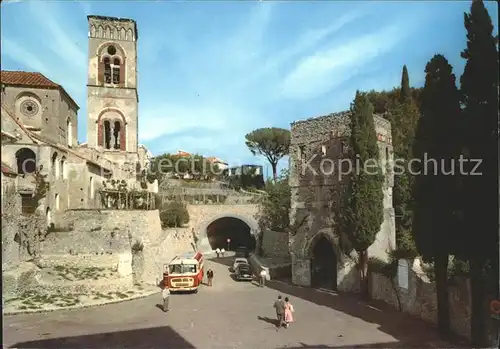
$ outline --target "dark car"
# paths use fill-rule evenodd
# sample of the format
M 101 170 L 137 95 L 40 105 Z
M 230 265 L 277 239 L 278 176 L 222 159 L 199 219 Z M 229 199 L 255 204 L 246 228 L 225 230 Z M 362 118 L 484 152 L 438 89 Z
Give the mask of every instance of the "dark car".
M 252 270 L 250 265 L 246 263 L 241 263 L 239 264 L 238 264 L 235 270 L 235 275 L 237 280 L 239 280 L 252 281 L 253 277 Z
M 249 256 L 249 252 L 247 248 L 242 246 L 235 248 L 235 253 L 234 258 L 248 258 Z

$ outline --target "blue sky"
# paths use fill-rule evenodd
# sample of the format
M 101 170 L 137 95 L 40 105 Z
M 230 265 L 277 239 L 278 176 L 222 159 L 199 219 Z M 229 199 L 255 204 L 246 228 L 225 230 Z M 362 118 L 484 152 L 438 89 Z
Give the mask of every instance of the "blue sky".
M 339 1 L 303 2 L 221 1 L 174 2 L 164 1 L 99 1 L 75 2 L 70 0 L 54 2 L 4 0 L 1 5 L 2 69 L 13 70 L 39 71 L 65 88 L 81 107 L 79 114 L 79 140 L 86 140 L 87 14 L 131 18 L 137 21 L 139 33 L 138 50 L 139 72 L 139 139 L 155 154 L 182 150 L 221 157 L 233 164 L 266 162 L 251 155 L 244 143 L 244 135 L 255 128 L 272 126 L 288 128 L 292 121 L 348 109 L 356 90 L 389 89 L 399 84 L 402 66 L 407 64 L 412 86 L 423 86 L 425 63 L 436 53 L 445 54 L 459 77 L 465 64 L 459 53 L 466 46 L 463 13 L 471 7 L 468 1 L 343 2 Z M 496 2 L 489 2 L 487 6 L 494 23 L 498 22 Z

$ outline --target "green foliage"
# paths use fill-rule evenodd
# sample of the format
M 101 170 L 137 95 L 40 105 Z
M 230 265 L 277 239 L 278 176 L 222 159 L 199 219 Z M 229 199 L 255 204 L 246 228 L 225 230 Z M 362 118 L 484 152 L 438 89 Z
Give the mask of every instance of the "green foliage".
M 151 183 L 154 179 L 158 179 L 159 182 L 163 181 L 168 174 L 181 177 L 187 174 L 192 175 L 194 180 L 210 180 L 219 177 L 222 171 L 219 169 L 218 165 L 211 162 L 206 158 L 197 154 L 193 154 L 190 156 L 180 156 L 176 154 L 165 153 L 152 159 L 150 168 L 146 176 Z
M 159 193 L 154 193 L 154 205 L 155 209 L 160 209 L 162 206 L 162 198 Z
M 376 257 L 371 257 L 368 262 L 368 268 L 369 272 L 378 273 L 383 275 L 391 279 L 397 277 L 398 261 L 396 260 L 391 260 L 390 263 Z
M 38 169 L 34 172 L 35 184 L 35 188 L 33 196 L 33 200 L 38 207 L 38 205 L 39 201 L 47 196 L 47 195 L 50 190 L 50 185 L 48 181 L 47 180 L 47 174 L 43 174 L 41 173 L 41 169 L 42 168 Z
M 279 128 L 262 128 L 254 130 L 245 136 L 247 146 L 253 155 L 264 155 L 272 166 L 273 174 L 273 178 L 277 180 L 277 165 L 280 159 L 289 154 L 290 138 L 290 130 Z
M 467 247 L 462 253 L 464 259 L 475 259 L 484 263 L 489 259 L 498 261 L 498 194 L 494 189 L 498 184 L 498 51 L 493 34 L 493 25 L 487 10 L 482 1 L 474 1 L 471 6 L 471 12 L 464 15 L 464 22 L 467 33 L 467 47 L 462 53 L 462 58 L 466 59 L 464 71 L 460 81 L 465 120 L 463 128 L 465 146 L 468 158 L 483 160 L 480 169 L 482 175 L 464 177 L 463 186 L 464 222 L 461 233 L 463 246 Z M 481 222 L 481 229 L 477 229 L 477 222 Z
M 182 227 L 184 225 L 188 223 L 190 218 L 189 213 L 185 204 L 179 201 L 172 201 L 163 205 L 160 211 L 160 217 L 162 228 Z
M 142 252 L 144 248 L 144 247 L 143 243 L 137 240 L 136 240 L 132 246 L 131 247 L 132 252 L 137 253 Z
M 464 23 L 467 34 L 467 45 L 461 56 L 467 61 L 460 81 L 464 111 L 463 140 L 466 157 L 470 159 L 481 159 L 480 175 L 463 176 L 461 191 L 463 222 L 457 232 L 457 239 L 463 247 L 458 254 L 460 258 L 470 262 L 472 311 L 471 320 L 471 335 L 474 346 L 489 346 L 487 335 L 483 303 L 488 291 L 498 297 L 498 283 L 485 282 L 484 271 L 489 270 L 488 280 L 498 280 L 498 194 L 495 189 L 498 185 L 498 73 L 498 49 L 496 40 L 493 34 L 493 24 L 483 1 L 472 1 L 470 13 L 464 15 Z M 472 162 L 466 170 L 472 170 Z M 488 269 L 488 265 L 495 266 Z M 492 284 L 494 288 L 488 289 Z
M 375 239 L 383 220 L 383 193 L 382 188 L 384 180 L 378 159 L 379 155 L 373 117 L 373 108 L 366 95 L 357 92 L 351 108 L 351 117 L 350 156 L 353 162 L 358 158 L 361 164 L 371 164 L 369 171 L 352 171 L 345 195 L 345 202 L 343 218 L 347 235 L 355 250 L 359 252 L 365 252 Z
M 288 173 L 284 170 L 280 177 L 275 181 L 268 181 L 265 186 L 265 190 L 268 195 L 263 196 L 259 202 L 258 222 L 261 230 L 268 229 L 280 232 L 288 231 L 290 227 L 290 222 L 289 218 L 291 203 L 291 192 L 288 183 Z
M 408 165 L 413 156 L 412 150 L 419 114 L 418 106 L 413 97 L 414 92 L 410 89 L 408 71 L 404 65 L 402 75 L 402 83 L 398 93 L 397 92 L 398 100 L 393 102 L 388 111 L 388 118 L 391 122 L 392 130 L 392 140 L 395 162 L 396 160 L 393 193 L 393 203 L 395 210 L 396 236 L 397 248 L 411 249 L 408 239 L 411 234 L 412 222 L 412 206 L 413 202 L 412 191 L 413 177 L 408 169 Z M 405 247 L 399 246 L 405 243 Z M 399 166 L 404 164 L 404 168 Z
M 448 276 L 448 280 L 452 280 L 458 277 L 470 277 L 470 267 L 468 262 L 465 262 L 455 258 L 449 262 L 447 272 Z M 436 283 L 436 276 L 435 267 L 433 263 L 425 264 L 422 267 L 424 272 L 431 282 Z
M 457 161 L 460 153 L 460 145 L 457 136 L 459 131 L 460 115 L 459 94 L 455 82 L 455 76 L 452 72 L 452 68 L 444 56 L 436 55 L 427 63 L 425 84 L 422 94 L 421 117 L 419 121 L 414 150 L 415 157 L 424 161 L 424 157 L 437 160 L 437 163 L 428 162 L 425 167 L 421 164 L 415 168 L 420 174 L 416 176 L 413 193 L 415 199 L 413 229 L 413 236 L 418 250 L 425 260 L 433 260 L 437 257 L 441 256 L 445 257 L 454 252 L 455 234 L 458 228 L 456 216 L 458 198 L 457 193 L 458 183 L 457 176 L 444 174 L 442 164 L 445 164 L 445 171 L 449 171 L 452 161 Z
M 374 113 L 379 114 L 386 114 L 393 104 L 399 100 L 399 93 L 400 93 L 399 89 L 393 89 L 389 91 L 378 91 L 372 90 L 367 92 L 367 96 L 374 108 Z
M 394 88 L 389 91 L 376 91 L 372 90 L 366 93 L 368 97 L 374 108 L 374 113 L 382 115 L 389 112 L 395 104 L 399 103 L 400 99 L 401 89 L 400 87 L 398 88 Z M 420 98 L 421 88 L 412 88 L 410 87 L 412 99 L 418 106 L 420 103 Z
M 450 331 L 450 318 L 448 288 L 448 282 L 449 254 L 454 251 L 457 240 L 455 236 L 458 227 L 456 217 L 458 199 L 457 194 L 457 176 L 444 171 L 454 170 L 453 161 L 457 161 L 460 150 L 458 139 L 460 116 L 459 94 L 455 82 L 455 76 L 452 72 L 452 68 L 444 56 L 436 54 L 426 65 L 426 76 L 424 88 L 422 92 L 421 115 L 419 122 L 413 151 L 416 158 L 422 161 L 415 166 L 416 174 L 413 195 L 415 202 L 413 209 L 413 236 L 418 250 L 425 261 L 433 261 L 435 269 L 435 276 L 438 306 L 438 326 L 441 333 L 445 334 Z M 426 161 L 426 158 L 434 161 Z
M 395 258 L 400 259 L 413 259 L 419 256 L 416 247 L 415 242 L 410 231 L 408 231 L 399 235 L 398 243 L 396 248 L 391 253 Z
M 409 78 L 408 71 L 406 65 L 403 66 L 402 77 L 400 95 L 400 102 L 404 104 L 407 100 L 412 98 L 411 90 L 409 82 Z

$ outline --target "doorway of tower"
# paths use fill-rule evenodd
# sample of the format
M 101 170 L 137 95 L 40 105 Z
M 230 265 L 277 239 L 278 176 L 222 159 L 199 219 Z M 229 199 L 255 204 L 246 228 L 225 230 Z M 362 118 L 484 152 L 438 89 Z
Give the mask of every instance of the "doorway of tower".
M 244 247 L 249 251 L 255 251 L 256 243 L 255 239 L 251 233 L 251 228 L 243 221 L 237 218 L 231 217 L 223 217 L 212 222 L 207 228 L 207 235 L 210 245 L 213 250 L 217 248 L 223 248 L 227 251 L 233 251 L 240 247 Z
M 323 234 L 315 243 L 312 249 L 311 258 L 311 286 L 315 288 L 323 288 L 331 290 L 337 290 L 337 257 L 332 244 Z

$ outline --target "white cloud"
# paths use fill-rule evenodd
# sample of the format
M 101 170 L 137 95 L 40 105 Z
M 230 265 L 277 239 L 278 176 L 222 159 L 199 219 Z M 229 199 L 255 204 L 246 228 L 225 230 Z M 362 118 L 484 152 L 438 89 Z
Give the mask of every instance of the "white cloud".
M 281 51 L 279 51 L 264 63 L 261 73 L 268 72 L 281 64 L 294 57 L 313 47 L 350 23 L 366 15 L 368 11 L 361 9 L 355 11 L 349 12 L 343 15 L 328 26 L 306 31 L 297 41 L 295 44 Z
M 225 50 L 219 51 L 226 59 L 231 66 L 245 67 L 259 57 L 262 49 L 266 31 L 272 19 L 273 11 L 276 3 L 270 2 L 256 4 L 248 19 L 243 22 L 240 28 L 234 35 L 230 36 L 226 42 L 222 41 L 222 46 Z M 226 54 L 230 51 L 230 55 Z
M 248 122 L 252 120 L 246 111 L 240 109 L 235 107 L 229 103 L 219 104 L 210 104 L 189 105 L 165 104 L 148 111 L 140 112 L 139 123 L 139 137 L 141 141 L 150 141 L 165 136 L 188 132 L 192 130 L 197 130 L 204 129 L 208 132 L 216 132 L 231 129 L 231 133 L 237 132 L 245 127 Z M 218 139 L 213 139 L 214 144 L 218 142 Z
M 24 0 L 4 0 L 0 3 L 2 3 L 2 5 L 6 5 L 15 3 L 19 3 Z
M 317 28 L 305 30 L 303 34 L 299 37 L 295 43 L 283 49 L 275 49 L 269 56 L 262 59 L 258 66 L 254 67 L 251 74 L 246 74 L 236 81 L 234 83 L 233 89 L 243 90 L 247 89 L 250 84 L 261 81 L 266 75 L 274 73 L 281 67 L 296 57 L 313 48 L 349 24 L 369 14 L 369 10 L 373 7 L 373 3 L 367 3 L 343 14 L 332 22 L 325 26 L 321 26 Z M 267 86 L 271 89 L 275 89 L 275 86 Z
M 54 54 L 71 66 L 78 69 L 85 70 L 87 66 L 87 57 L 83 49 L 79 47 L 74 35 L 72 35 L 70 26 L 61 26 L 61 17 L 58 13 L 57 8 L 49 4 L 34 1 L 29 3 L 29 8 L 33 15 L 33 16 L 41 27 L 48 29 L 46 37 L 51 39 L 46 40 L 47 45 Z
M 247 124 L 255 122 L 256 118 L 252 113 L 253 106 L 249 105 L 251 99 L 242 91 L 236 91 L 233 87 L 236 81 L 253 75 L 253 67 L 259 62 L 255 62 L 255 56 L 260 54 L 265 38 L 265 33 L 272 18 L 274 3 L 259 3 L 250 13 L 247 20 L 242 23 L 241 27 L 231 31 L 227 38 L 197 42 L 190 42 L 185 38 L 182 43 L 177 40 L 165 44 L 172 54 L 183 58 L 180 62 L 185 80 L 188 86 L 192 83 L 193 89 L 197 95 L 191 103 L 170 101 L 160 107 L 148 108 L 140 114 L 140 122 L 139 134 L 141 141 L 149 141 L 164 137 L 169 144 L 169 136 L 193 130 L 205 129 L 212 134 L 206 137 L 207 147 L 219 147 L 223 146 L 221 142 L 227 142 L 228 137 L 221 137 L 223 131 L 230 129 L 232 134 L 240 134 L 240 144 Z M 181 141 L 190 142 L 189 138 L 175 137 L 176 145 Z M 191 55 L 192 50 L 201 51 L 204 55 Z M 196 144 L 203 144 L 204 139 L 197 139 Z M 151 45 L 147 42 L 142 47 L 146 49 Z
M 282 97 L 301 99 L 309 99 L 323 94 L 353 77 L 364 64 L 391 50 L 407 33 L 401 31 L 400 25 L 389 25 L 374 33 L 365 35 L 356 39 L 348 38 L 348 41 L 340 45 L 336 45 L 331 48 L 317 51 L 316 53 L 301 60 L 296 67 L 284 80 L 280 93 Z
M 2 50 L 2 54 L 8 57 L 12 60 L 20 63 L 30 70 L 41 72 L 45 72 L 49 71 L 48 67 L 36 56 L 22 46 L 15 42 L 3 37 L 1 41 Z

